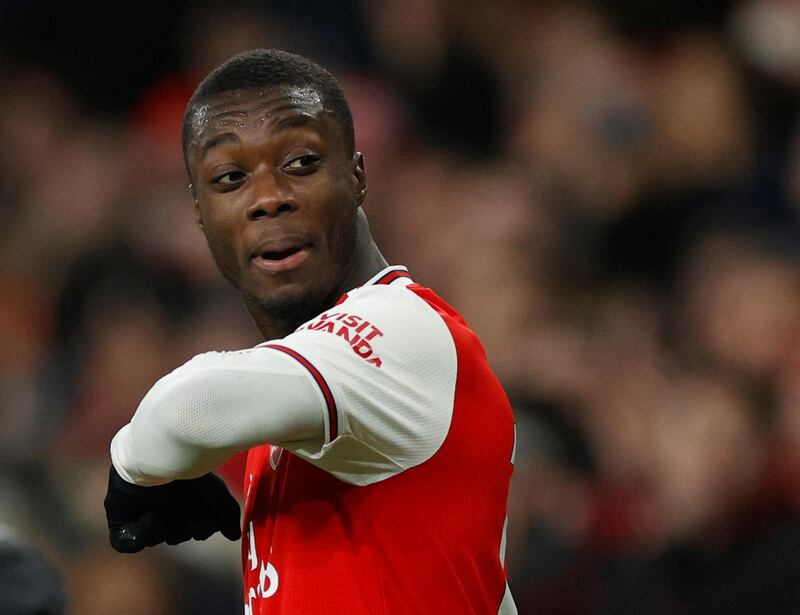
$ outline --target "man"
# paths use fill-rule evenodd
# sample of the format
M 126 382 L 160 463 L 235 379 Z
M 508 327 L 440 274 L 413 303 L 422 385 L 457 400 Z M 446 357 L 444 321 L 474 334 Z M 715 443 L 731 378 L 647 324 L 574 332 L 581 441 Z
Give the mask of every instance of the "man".
M 388 266 L 372 239 L 361 206 L 368 191 L 363 156 L 355 151 L 351 112 L 334 78 L 324 69 L 299 56 L 276 50 L 256 50 L 231 58 L 205 78 L 188 104 L 184 122 L 184 152 L 194 198 L 195 216 L 221 272 L 237 289 L 267 342 L 246 351 L 201 354 L 157 382 L 111 444 L 112 466 L 106 505 L 112 544 L 117 550 L 135 552 L 146 546 L 205 538 L 217 530 L 233 540 L 239 537 L 238 506 L 211 471 L 237 451 L 250 449 L 246 470 L 243 550 L 245 613 L 515 613 L 503 566 L 505 512 L 514 445 L 513 419 L 505 394 L 487 364 L 483 348 L 458 314 L 428 289 L 414 283 L 404 266 Z
M 7 615 L 61 615 L 67 611 L 67 600 L 63 581 L 57 572 L 36 549 L 22 541 L 10 528 L 0 523 L 0 613 Z

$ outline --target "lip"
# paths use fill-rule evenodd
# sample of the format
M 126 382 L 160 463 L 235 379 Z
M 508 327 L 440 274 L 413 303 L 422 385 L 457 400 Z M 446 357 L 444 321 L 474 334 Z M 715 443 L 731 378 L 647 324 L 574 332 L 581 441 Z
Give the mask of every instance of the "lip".
M 271 273 L 276 273 L 290 270 L 295 268 L 305 261 L 308 257 L 311 249 L 310 247 L 303 247 L 298 251 L 282 259 L 267 259 L 260 255 L 255 256 L 251 260 L 259 268 Z
M 309 256 L 313 246 L 306 238 L 294 237 L 286 237 L 280 239 L 263 242 L 252 252 L 250 259 L 253 264 L 260 269 L 273 274 L 291 270 L 301 265 Z M 291 252 L 282 258 L 266 258 L 267 253 Z

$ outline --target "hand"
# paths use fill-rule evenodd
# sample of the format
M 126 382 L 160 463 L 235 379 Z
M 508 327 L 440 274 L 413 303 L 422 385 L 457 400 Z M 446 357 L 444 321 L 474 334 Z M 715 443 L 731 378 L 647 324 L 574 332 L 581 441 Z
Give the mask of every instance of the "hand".
M 176 544 L 192 539 L 205 540 L 218 530 L 228 539 L 234 541 L 241 537 L 239 505 L 220 478 L 210 473 L 195 479 L 174 481 L 163 485 L 148 487 L 137 486 L 122 479 L 112 465 L 110 471 L 107 495 L 104 502 L 112 547 L 119 552 L 134 553 L 163 542 Z

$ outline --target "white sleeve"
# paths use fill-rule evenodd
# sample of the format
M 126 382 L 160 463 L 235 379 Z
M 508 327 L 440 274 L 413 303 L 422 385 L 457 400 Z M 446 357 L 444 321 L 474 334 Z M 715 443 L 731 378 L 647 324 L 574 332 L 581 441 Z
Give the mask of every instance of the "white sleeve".
M 272 350 L 256 348 L 234 352 L 212 352 L 199 355 L 159 380 L 143 399 L 130 423 L 120 430 L 111 442 L 111 461 L 123 479 L 139 485 L 156 485 L 176 479 L 197 477 L 216 468 L 235 453 L 259 444 L 270 443 L 288 446 L 291 441 L 323 442 L 325 403 L 318 388 L 307 371 L 290 357 Z
M 281 340 L 262 345 L 291 357 L 312 374 L 326 404 L 324 441 L 310 439 L 285 445 L 288 450 L 350 484 L 365 485 L 381 481 L 426 461 L 440 448 L 449 430 L 453 409 L 457 369 L 455 342 L 442 317 L 428 304 L 413 292 L 400 285 L 364 286 L 352 292 L 346 301 L 324 313 Z

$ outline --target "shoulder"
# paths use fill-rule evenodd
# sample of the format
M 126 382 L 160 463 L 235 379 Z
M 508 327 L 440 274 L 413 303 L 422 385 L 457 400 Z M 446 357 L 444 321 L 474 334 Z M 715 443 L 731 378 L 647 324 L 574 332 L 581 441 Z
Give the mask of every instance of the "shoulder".
M 348 482 L 363 484 L 377 481 L 424 462 L 440 447 L 447 435 L 452 415 L 458 366 L 455 342 L 448 326 L 438 309 L 415 292 L 416 285 L 397 284 L 360 287 L 352 291 L 337 305 L 319 315 L 279 342 L 281 349 L 306 365 L 325 392 L 329 407 L 328 432 L 323 448 L 294 447 L 293 451 Z
M 299 327 L 290 337 L 296 340 L 302 339 L 312 341 L 317 345 L 332 345 L 344 350 L 348 345 L 357 356 L 377 367 L 383 367 L 388 359 L 396 365 L 407 363 L 409 353 L 414 357 L 424 348 L 428 353 L 453 348 L 453 339 L 440 313 L 407 286 L 381 285 L 360 288 L 350 292 L 342 302 Z

